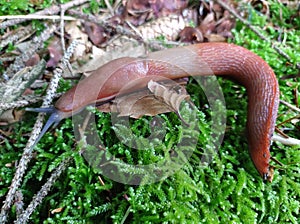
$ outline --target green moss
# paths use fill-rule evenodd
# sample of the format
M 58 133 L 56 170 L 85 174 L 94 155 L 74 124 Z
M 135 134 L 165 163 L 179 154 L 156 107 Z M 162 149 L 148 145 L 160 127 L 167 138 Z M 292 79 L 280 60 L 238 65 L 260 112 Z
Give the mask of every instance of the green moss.
M 200 110 L 197 114 L 199 121 L 198 128 L 201 133 L 198 137 L 197 148 L 182 168 L 170 176 L 158 182 L 146 185 L 132 186 L 116 182 L 106 177 L 91 167 L 78 151 L 82 149 L 74 140 L 74 133 L 71 119 L 65 120 L 55 129 L 47 133 L 38 144 L 35 150 L 35 156 L 22 183 L 25 206 L 29 203 L 31 198 L 40 188 L 55 169 L 65 158 L 73 157 L 72 162 L 52 188 L 51 191 L 31 216 L 31 222 L 36 223 L 296 223 L 299 215 L 300 200 L 299 167 L 300 156 L 299 147 L 288 147 L 276 142 L 271 149 L 271 154 L 284 164 L 283 168 L 273 163 L 277 167 L 273 183 L 263 183 L 248 154 L 248 146 L 244 132 L 246 119 L 247 100 L 245 89 L 228 80 L 218 79 L 226 99 L 227 127 L 224 141 L 209 165 L 203 165 L 200 159 L 208 152 L 204 150 L 209 147 L 207 140 L 211 134 L 210 129 L 212 113 L 207 107 L 206 97 L 192 80 L 187 87 L 194 102 Z M 283 40 L 276 44 L 291 57 L 291 62 L 279 55 L 268 42 L 260 39 L 250 30 L 239 23 L 234 31 L 234 43 L 245 47 L 264 58 L 274 70 L 279 80 L 282 99 L 293 104 L 295 100 L 293 90 L 299 90 L 299 78 L 280 79 L 286 75 L 297 74 L 295 63 L 299 60 L 299 21 L 295 19 L 290 20 L 295 11 L 282 6 L 278 1 L 270 1 L 270 19 L 264 17 L 253 10 L 249 11 L 249 20 L 254 26 L 261 27 L 263 33 L 272 41 Z M 115 163 L 140 164 L 158 163 L 176 153 L 183 158 L 181 148 L 177 146 L 178 141 L 184 137 L 195 134 L 186 130 L 181 125 L 181 121 L 175 113 L 160 115 L 166 132 L 163 138 L 163 144 L 155 146 L 146 138 L 155 131 L 154 139 L 159 138 L 163 130 L 150 128 L 154 118 L 143 117 L 139 120 L 130 120 L 130 129 L 138 140 L 134 143 L 145 150 L 137 150 L 129 146 L 133 143 L 133 136 L 128 134 L 128 127 L 122 123 L 112 126 L 110 114 L 104 114 L 91 109 L 97 115 L 96 122 L 97 132 L 105 148 L 116 157 Z M 0 200 L 4 199 L 16 168 L 8 166 L 20 157 L 33 124 L 35 117 L 28 116 L 24 121 L 15 125 L 9 141 L 5 140 L 0 149 Z M 298 114 L 280 104 L 277 124 Z M 290 136 L 300 138 L 297 126 L 287 124 Z M 70 88 L 71 82 L 61 81 L 59 92 Z M 122 171 L 133 174 L 141 172 L 124 166 Z M 60 212 L 50 213 L 58 208 L 62 208 Z M 144 177 L 143 183 L 147 183 L 147 177 Z M 284 20 L 278 21 L 281 14 Z

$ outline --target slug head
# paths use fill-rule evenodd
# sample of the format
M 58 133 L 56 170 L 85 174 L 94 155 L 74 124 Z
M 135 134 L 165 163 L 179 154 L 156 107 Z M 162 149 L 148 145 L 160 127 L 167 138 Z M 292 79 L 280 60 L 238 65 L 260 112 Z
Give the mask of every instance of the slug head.
M 250 146 L 250 155 L 253 162 L 257 170 L 260 174 L 263 179 L 264 182 L 272 182 L 273 176 L 273 172 L 272 168 L 269 163 L 270 161 L 270 157 L 269 146 L 267 145 L 266 144 L 264 148 L 263 146 L 263 150 L 259 150 L 251 148 L 251 143 Z
M 54 107 L 50 107 L 46 108 L 26 108 L 26 111 L 40 112 L 50 114 L 50 116 L 47 121 L 38 137 L 32 146 L 33 147 L 35 146 L 44 135 L 49 129 L 53 124 L 54 128 L 59 122 L 65 118 L 70 116 L 70 113 L 63 112 L 58 110 Z

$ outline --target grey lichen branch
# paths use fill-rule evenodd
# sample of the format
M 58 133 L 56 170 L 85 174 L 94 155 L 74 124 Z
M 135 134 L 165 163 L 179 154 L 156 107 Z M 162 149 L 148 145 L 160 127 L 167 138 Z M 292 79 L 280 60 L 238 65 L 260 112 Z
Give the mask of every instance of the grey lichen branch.
M 68 157 L 60 163 L 60 164 L 53 173 L 52 173 L 50 177 L 47 181 L 42 187 L 38 193 L 34 196 L 32 201 L 30 203 L 26 209 L 18 218 L 15 222 L 15 224 L 20 224 L 27 223 L 28 220 L 30 216 L 34 211 L 37 206 L 41 203 L 43 199 L 48 193 L 53 185 L 60 176 L 62 173 L 68 166 L 71 162 L 72 161 L 72 157 Z

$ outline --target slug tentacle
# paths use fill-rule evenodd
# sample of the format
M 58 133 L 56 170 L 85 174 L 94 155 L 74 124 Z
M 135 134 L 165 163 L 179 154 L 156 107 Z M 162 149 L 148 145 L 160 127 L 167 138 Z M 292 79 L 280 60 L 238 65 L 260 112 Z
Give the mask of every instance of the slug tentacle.
M 62 112 L 57 109 L 54 107 L 48 107 L 46 108 L 26 108 L 27 111 L 40 112 L 50 114 L 50 116 L 47 121 L 43 128 L 38 137 L 32 146 L 33 147 L 34 147 L 49 129 L 51 126 L 56 127 L 60 121 L 64 119 L 65 118 L 70 116 L 69 113 Z

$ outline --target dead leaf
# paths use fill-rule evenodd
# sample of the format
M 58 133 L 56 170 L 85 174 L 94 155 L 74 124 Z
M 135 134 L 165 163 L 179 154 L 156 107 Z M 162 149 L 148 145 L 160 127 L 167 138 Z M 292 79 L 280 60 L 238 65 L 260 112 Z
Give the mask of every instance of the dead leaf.
M 158 17 L 162 16 L 166 16 L 172 14 L 179 14 L 183 9 L 187 8 L 188 2 L 187 0 L 159 0 L 161 1 L 155 0 L 157 1 L 148 1 L 152 3 L 151 6 L 151 7 L 154 12 Z
M 60 40 L 58 38 L 54 38 L 50 43 L 47 49 L 48 49 L 50 57 L 50 58 L 47 63 L 46 66 L 51 68 L 55 68 L 59 62 L 62 57 L 63 54 Z
M 180 117 L 179 110 L 180 105 L 183 100 L 188 100 L 189 96 L 186 91 L 184 87 L 178 84 L 173 82 L 160 84 L 151 80 L 148 84 L 148 89 L 145 89 L 133 92 L 129 94 L 117 96 L 112 102 L 101 105 L 98 109 L 103 112 L 114 112 L 118 113 L 118 116 L 128 116 L 136 119 L 141 117 L 145 115 L 148 116 L 156 116 L 154 115 L 170 112 L 176 112 Z M 181 79 L 176 81 L 182 84 L 186 84 L 186 79 Z
M 185 27 L 179 34 L 179 38 L 181 42 L 185 42 L 195 44 L 193 43 L 198 43 L 203 42 L 204 39 L 202 33 L 199 29 L 191 27 Z
M 201 32 L 202 32 L 205 37 L 210 34 L 213 33 L 214 30 L 216 26 L 215 16 L 213 12 L 212 12 L 208 14 L 201 23 L 199 27 L 198 27 Z
M 30 59 L 25 62 L 25 65 L 28 66 L 34 66 L 38 64 L 40 60 L 40 58 L 38 54 L 36 53 L 34 53 L 34 54 Z
M 114 103 L 111 108 L 112 111 L 115 112 L 119 113 L 118 116 L 129 116 L 133 118 L 137 119 L 145 115 L 148 116 L 155 116 L 155 115 L 164 113 L 171 112 L 170 107 L 161 101 L 154 97 L 154 93 L 153 95 L 149 90 L 145 90 L 137 92 L 136 92 L 123 97 L 117 97 L 114 101 Z
M 91 44 L 88 40 L 88 35 L 83 32 L 82 31 L 79 27 L 81 26 L 80 21 L 74 21 L 67 23 L 65 26 L 66 33 L 67 33 L 70 35 L 71 41 L 75 40 L 79 43 L 76 48 L 76 49 L 73 54 L 73 58 L 76 59 L 83 57 L 91 46 Z
M 84 65 L 79 68 L 76 72 L 79 73 L 84 73 L 95 70 L 103 65 L 108 62 L 115 59 L 122 57 L 139 57 L 144 55 L 146 51 L 144 45 L 138 44 L 137 40 L 130 39 L 124 36 L 120 37 L 122 38 L 118 38 L 118 41 L 114 41 L 114 45 L 109 47 L 107 47 L 106 51 L 103 50 L 94 46 L 92 48 L 92 53 L 90 57 L 92 58 Z
M 51 214 L 60 213 L 63 209 L 63 207 L 61 207 L 59 208 L 53 209 L 51 212 Z
M 233 36 L 231 32 L 232 28 L 235 26 L 235 22 L 230 17 L 230 13 L 226 10 L 225 12 L 224 10 L 223 18 L 219 20 L 215 30 L 215 34 L 216 33 L 226 38 L 232 38 Z
M 0 122 L 3 124 L 9 124 L 14 123 L 20 121 L 24 113 L 24 111 L 22 110 L 10 109 L 12 110 L 8 110 L 2 113 L 0 117 Z
M 123 9 L 123 16 L 121 19 L 122 21 L 126 21 L 136 26 L 138 26 L 152 19 L 170 15 L 171 14 L 180 14 L 181 11 L 187 7 L 188 1 L 186 0 L 131 0 L 127 0 L 125 6 Z
M 107 40 L 107 34 L 105 33 L 105 29 L 101 26 L 97 24 L 89 22 L 85 22 L 84 25 L 85 31 L 88 35 L 89 38 L 94 45 L 99 46 Z
M 209 43 L 210 42 L 226 42 L 226 38 L 224 36 L 217 34 L 211 34 L 206 37 Z
M 185 88 L 181 86 L 176 86 L 180 88 L 175 91 L 175 86 L 167 87 L 154 81 L 150 80 L 148 83 L 148 87 L 150 91 L 154 94 L 154 96 L 158 98 L 170 108 L 170 110 L 175 112 L 181 117 L 179 112 L 181 103 L 185 100 L 188 101 L 190 100 L 190 96 L 187 93 Z
M 150 19 L 153 18 L 153 14 L 148 0 L 129 0 L 125 2 L 127 3 L 126 4 L 123 12 L 123 16 L 122 21 L 126 21 L 129 22 L 135 26 L 138 26 L 144 23 Z

